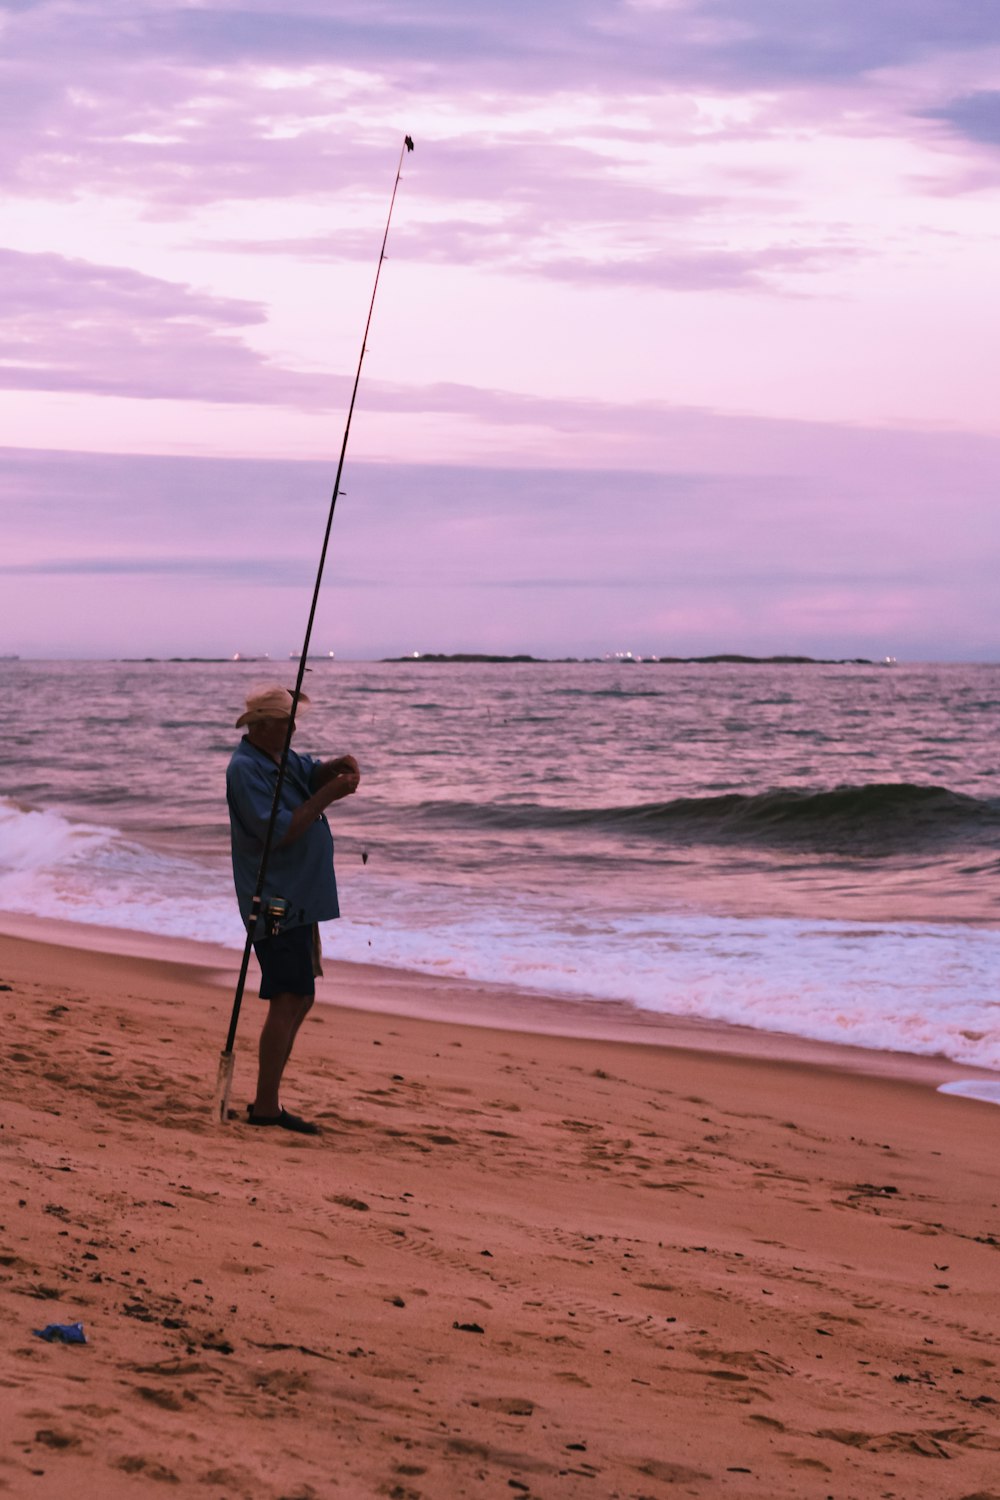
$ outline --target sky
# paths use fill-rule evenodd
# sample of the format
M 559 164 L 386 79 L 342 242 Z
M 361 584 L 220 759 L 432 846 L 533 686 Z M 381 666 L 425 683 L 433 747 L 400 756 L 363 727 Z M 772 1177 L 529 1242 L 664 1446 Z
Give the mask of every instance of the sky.
M 402 168 L 362 372 L 313 646 L 349 658 L 466 650 L 550 655 L 772 653 L 1000 661 L 998 241 L 1000 237 L 1000 13 L 983 0 L 419 0 L 0 0 L 0 654 L 62 656 L 286 654 L 300 646 L 392 190 Z

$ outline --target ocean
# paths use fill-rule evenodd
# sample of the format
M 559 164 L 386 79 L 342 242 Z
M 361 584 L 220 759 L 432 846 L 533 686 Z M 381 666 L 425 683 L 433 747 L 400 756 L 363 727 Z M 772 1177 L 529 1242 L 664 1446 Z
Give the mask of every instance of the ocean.
M 347 663 L 318 660 L 305 681 L 314 706 L 301 720 L 295 745 L 314 754 L 355 753 L 364 770 L 360 793 L 331 809 L 343 919 L 324 928 L 327 955 L 685 1017 L 698 1017 L 861 1047 L 941 1055 L 961 1063 L 1000 1071 L 1000 798 L 997 794 L 1000 665 L 520 664 Z M 246 692 L 266 678 L 294 679 L 295 664 L 4 661 L 3 789 L 0 799 L 0 910 L 242 946 L 243 934 L 232 893 L 224 778 Z

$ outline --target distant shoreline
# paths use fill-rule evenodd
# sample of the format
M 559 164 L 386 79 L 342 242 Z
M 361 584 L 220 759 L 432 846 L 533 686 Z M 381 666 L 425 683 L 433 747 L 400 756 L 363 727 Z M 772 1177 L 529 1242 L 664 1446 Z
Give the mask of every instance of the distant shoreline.
M 761 657 L 732 653 L 724 653 L 694 657 L 664 656 L 575 657 L 541 658 L 526 654 L 508 655 L 481 653 L 421 653 L 403 656 L 380 658 L 381 663 L 434 663 L 561 664 L 638 665 L 707 664 L 790 665 L 862 665 L 871 666 L 883 664 L 867 658 L 818 659 L 802 655 L 781 655 Z
M 875 659 L 858 657 L 838 658 L 815 658 L 810 656 L 785 654 L 768 656 L 755 656 L 738 653 L 720 653 L 698 656 L 644 656 L 630 655 L 595 657 L 568 656 L 555 658 L 539 657 L 529 654 L 499 654 L 474 652 L 440 653 L 429 652 L 372 659 L 377 664 L 516 664 L 541 665 L 663 665 L 716 664 L 801 666 L 810 665 L 847 665 L 884 666 L 897 664 L 894 658 Z M 282 660 L 268 657 L 242 657 L 235 661 L 232 657 L 202 656 L 145 656 L 136 658 L 109 658 L 124 664 L 195 664 L 242 665 L 255 664 L 281 670 Z M 329 656 L 310 657 L 310 664 L 357 665 L 363 659 L 343 658 L 339 662 Z M 15 659 L 0 657 L 0 661 Z

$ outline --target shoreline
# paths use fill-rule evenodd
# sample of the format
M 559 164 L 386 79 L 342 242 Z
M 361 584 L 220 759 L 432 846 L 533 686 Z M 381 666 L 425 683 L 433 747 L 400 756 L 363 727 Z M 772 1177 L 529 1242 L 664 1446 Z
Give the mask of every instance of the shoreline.
M 395 1016 L 533 1035 L 604 1041 L 806 1066 L 879 1078 L 907 1080 L 935 1089 L 951 1083 L 973 1085 L 980 1080 L 994 1087 L 979 1102 L 995 1103 L 1000 1073 L 952 1061 L 944 1056 L 862 1048 L 717 1021 L 646 1011 L 626 1000 L 589 999 L 375 964 L 363 964 L 324 956 L 324 977 L 317 982 L 317 1003 L 376 1015 Z M 0 939 L 6 937 L 96 954 L 153 961 L 182 968 L 233 995 L 241 954 L 220 944 L 0 910 Z M 256 967 L 251 963 L 243 1006 L 257 1006 Z

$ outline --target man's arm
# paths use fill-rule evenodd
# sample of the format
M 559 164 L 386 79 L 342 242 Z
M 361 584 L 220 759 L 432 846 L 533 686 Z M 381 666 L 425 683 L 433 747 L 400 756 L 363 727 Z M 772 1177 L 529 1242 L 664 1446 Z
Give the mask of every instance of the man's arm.
M 314 769 L 313 780 L 318 783 L 318 789 L 293 812 L 287 832 L 277 847 L 286 847 L 298 840 L 325 810 L 327 806 L 356 792 L 360 778 L 360 771 L 353 757 L 345 756 L 333 761 L 324 763 Z

